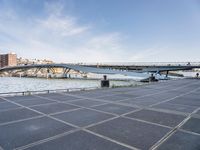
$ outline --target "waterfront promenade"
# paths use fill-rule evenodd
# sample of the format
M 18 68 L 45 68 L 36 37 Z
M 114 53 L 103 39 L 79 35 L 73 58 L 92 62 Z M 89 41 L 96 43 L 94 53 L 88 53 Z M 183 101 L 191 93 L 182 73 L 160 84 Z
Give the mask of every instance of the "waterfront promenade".
M 102 89 L 87 91 L 81 91 L 62 93 L 55 93 L 26 96 L 0 97 L 0 149 L 10 150 L 11 149 L 49 150 L 124 150 L 147 149 L 172 150 L 200 150 L 200 80 L 194 79 L 181 79 L 179 80 L 172 80 L 135 87 L 130 87 L 107 89 Z

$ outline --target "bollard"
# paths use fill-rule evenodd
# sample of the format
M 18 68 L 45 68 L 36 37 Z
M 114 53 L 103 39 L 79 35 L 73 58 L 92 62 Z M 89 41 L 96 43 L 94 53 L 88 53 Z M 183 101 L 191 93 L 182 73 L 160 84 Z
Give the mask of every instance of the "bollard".
M 104 87 L 109 87 L 110 86 L 109 81 L 108 79 L 107 81 L 107 76 L 105 75 L 102 77 L 105 79 L 101 80 L 101 85 L 102 89 Z
M 196 73 L 196 77 L 199 78 L 199 73 Z

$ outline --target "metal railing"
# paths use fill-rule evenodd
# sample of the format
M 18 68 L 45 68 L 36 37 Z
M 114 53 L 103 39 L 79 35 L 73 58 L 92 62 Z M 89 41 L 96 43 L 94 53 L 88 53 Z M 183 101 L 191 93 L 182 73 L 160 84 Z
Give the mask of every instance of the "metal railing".
M 84 88 L 72 88 L 62 89 L 48 90 L 44 90 L 28 91 L 12 92 L 10 92 L 0 93 L 0 96 L 18 96 L 16 95 L 20 96 L 18 95 L 24 96 L 28 95 L 41 94 L 57 93 L 61 93 L 62 91 L 62 93 L 76 91 L 85 91 L 89 90 L 100 89 L 100 87 L 88 87 Z

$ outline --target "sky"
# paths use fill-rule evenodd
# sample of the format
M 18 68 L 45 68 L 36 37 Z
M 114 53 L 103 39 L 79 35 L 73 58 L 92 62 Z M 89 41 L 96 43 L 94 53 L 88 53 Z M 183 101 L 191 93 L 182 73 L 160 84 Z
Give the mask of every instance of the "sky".
M 49 59 L 58 62 L 100 62 L 175 62 L 200 61 L 200 0 L 0 0 L 0 53 L 15 52 L 20 57 L 32 59 Z

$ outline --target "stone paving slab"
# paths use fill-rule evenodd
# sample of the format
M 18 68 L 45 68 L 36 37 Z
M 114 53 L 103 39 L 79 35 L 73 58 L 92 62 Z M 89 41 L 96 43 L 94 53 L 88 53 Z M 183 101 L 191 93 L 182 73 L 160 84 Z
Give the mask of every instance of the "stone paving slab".
M 19 108 L 20 106 L 17 105 L 9 102 L 2 102 L 0 105 L 0 112 L 3 111 L 11 109 Z
M 187 116 L 172 114 L 158 111 L 148 110 L 142 109 L 144 110 L 142 110 L 135 112 L 132 113 L 125 116 L 127 116 L 133 118 L 135 118 L 147 121 L 154 123 L 155 123 L 168 126 L 170 127 L 174 127 L 176 126 L 183 121 L 186 117 Z
M 200 136 L 198 135 L 196 135 L 192 134 L 179 131 L 176 132 L 170 137 L 161 145 L 156 149 L 159 150 L 199 150 L 200 148 Z
M 137 148 L 142 149 L 148 149 L 154 144 L 168 132 L 170 131 L 170 129 L 154 125 L 141 122 L 133 120 L 126 119 L 122 118 L 117 118 L 119 119 L 112 120 L 102 124 L 98 125 L 94 127 L 89 128 L 89 130 L 111 138 L 116 140 L 117 141 L 122 142 Z
M 112 96 L 108 96 L 97 98 L 100 100 L 114 101 L 118 101 L 128 99 L 128 97 L 126 97 L 115 95 L 110 95 Z
M 47 99 L 61 101 L 62 102 L 63 101 L 67 101 L 78 100 L 79 98 L 72 96 L 63 94 L 59 94 L 53 93 L 55 94 L 48 94 L 50 95 L 46 94 L 41 95 L 39 96 Z
M 33 117 L 41 115 L 41 114 L 38 113 L 28 109 L 24 108 L 18 108 L 20 109 L 15 109 L 11 110 L 3 111 L 0 112 L 0 124 L 13 121 L 24 119 Z
M 1 98 L 0 99 L 0 103 L 3 102 L 5 102 L 5 100 Z
M 200 107 L 200 99 L 193 98 L 195 99 L 191 98 L 186 98 L 183 96 L 181 97 L 176 98 L 173 100 L 169 102 L 173 104 L 178 104 L 190 106 L 195 106 Z
M 53 101 L 39 98 L 32 100 L 26 100 L 18 101 L 15 103 L 25 106 L 29 106 L 38 105 L 50 103 L 53 103 Z
M 29 100 L 33 100 L 38 98 L 37 97 L 30 95 L 32 96 L 17 96 L 7 97 L 8 100 L 15 101 Z
M 80 106 L 86 107 L 90 107 L 96 105 L 104 104 L 105 102 L 98 101 L 92 100 L 79 100 L 75 101 L 72 101 L 68 103 L 73 104 Z
M 36 106 L 30 107 L 33 109 L 43 113 L 48 114 L 55 113 L 63 111 L 71 110 L 79 108 L 79 107 L 63 103 L 51 103 L 49 104 L 48 104 Z
M 87 109 L 80 109 L 82 110 L 78 110 L 67 112 L 54 115 L 52 116 L 59 119 L 70 123 L 81 127 L 91 125 L 89 124 L 97 123 L 104 120 L 114 117 L 113 115 L 103 113 Z
M 45 143 L 38 145 L 35 146 L 27 149 L 31 150 L 65 150 L 63 149 L 72 150 L 131 150 L 128 148 L 115 143 L 109 141 L 94 135 L 86 132 L 80 131 L 79 132 L 73 133 L 72 134 L 61 137 L 55 140 L 49 141 Z
M 152 107 L 155 108 L 162 109 L 166 110 L 177 111 L 185 113 L 191 113 L 196 109 L 199 107 L 195 106 L 197 107 L 193 106 L 184 105 L 172 104 L 167 102 L 165 103 L 159 104 L 155 106 Z
M 195 113 L 199 115 L 200 115 L 200 110 Z
M 117 104 L 103 104 L 105 105 L 96 106 L 91 108 L 95 109 L 107 112 L 116 114 L 120 115 L 133 111 L 139 109 L 137 108 L 126 106 L 121 105 Z
M 200 119 L 196 118 L 190 118 L 181 128 L 188 131 L 194 132 L 200 134 Z
M 0 134 L 1 132 L 0 139 L 0 144 L 3 149 L 8 150 L 16 148 L 27 144 L 32 143 L 36 141 L 63 133 L 68 131 L 74 129 L 74 128 L 70 126 L 65 124 L 46 117 L 42 117 L 42 118 L 35 119 L 23 121 L 11 124 L 0 126 Z

